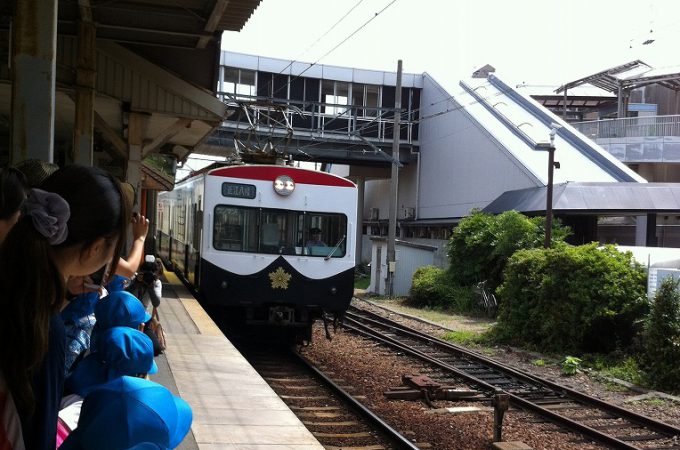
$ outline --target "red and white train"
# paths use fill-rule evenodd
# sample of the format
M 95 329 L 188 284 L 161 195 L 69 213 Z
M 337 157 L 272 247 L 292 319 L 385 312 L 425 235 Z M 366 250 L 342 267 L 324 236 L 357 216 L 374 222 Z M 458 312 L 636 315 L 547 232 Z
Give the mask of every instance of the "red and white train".
M 357 188 L 351 181 L 333 174 L 285 166 L 245 165 L 222 167 L 207 171 L 180 182 L 172 192 L 159 194 L 157 223 L 159 254 L 194 288 L 200 301 L 210 308 L 219 307 L 230 308 L 229 316 L 241 318 L 245 323 L 287 326 L 293 327 L 298 338 L 309 340 L 312 322 L 320 317 L 341 316 L 347 308 L 352 298 L 356 248 Z

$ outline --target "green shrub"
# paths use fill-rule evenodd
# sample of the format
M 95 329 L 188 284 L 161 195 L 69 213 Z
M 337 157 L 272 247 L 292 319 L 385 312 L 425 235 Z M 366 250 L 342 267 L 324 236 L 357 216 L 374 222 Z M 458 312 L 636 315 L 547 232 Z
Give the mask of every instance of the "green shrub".
M 618 252 L 613 246 L 598 248 L 596 244 L 573 247 L 562 243 L 551 249 L 520 250 L 511 257 L 504 273 L 504 283 L 496 290 L 499 298 L 498 331 L 499 338 L 535 347 L 545 351 L 567 352 L 608 352 L 628 346 L 638 331 L 639 320 L 645 316 L 648 308 L 646 297 L 645 274 L 640 265 L 634 262 L 631 254 Z
M 678 290 L 678 282 L 674 281 L 671 277 L 667 277 L 662 283 L 651 306 L 651 311 L 646 325 L 643 339 L 645 350 L 643 357 L 646 375 L 651 385 L 656 388 L 676 392 L 680 391 L 680 294 Z
M 421 267 L 417 269 L 413 276 L 411 288 L 407 303 L 413 306 L 438 308 L 454 312 L 476 312 L 478 307 L 476 303 L 476 297 L 470 288 L 457 286 L 451 279 L 447 271 L 431 265 Z
M 412 279 L 412 284 L 408 299 L 408 303 L 414 306 L 433 306 L 445 302 L 445 300 L 450 294 L 450 288 L 444 280 L 445 277 L 444 270 L 431 265 L 418 268 L 415 272 Z
M 565 375 L 570 376 L 574 375 L 579 372 L 581 368 L 581 364 L 582 360 L 579 358 L 571 356 L 566 356 L 562 363 L 562 373 Z
M 515 211 L 508 211 L 498 215 L 492 215 L 473 210 L 470 216 L 463 219 L 454 230 L 448 243 L 449 273 L 456 283 L 463 286 L 473 285 L 480 281 L 488 280 L 487 286 L 492 293 L 500 283 L 503 270 L 509 257 L 518 249 L 542 247 L 544 240 L 544 228 L 545 220 L 541 217 L 529 218 Z M 553 242 L 562 242 L 570 232 L 568 228 L 560 225 L 556 220 L 553 226 Z

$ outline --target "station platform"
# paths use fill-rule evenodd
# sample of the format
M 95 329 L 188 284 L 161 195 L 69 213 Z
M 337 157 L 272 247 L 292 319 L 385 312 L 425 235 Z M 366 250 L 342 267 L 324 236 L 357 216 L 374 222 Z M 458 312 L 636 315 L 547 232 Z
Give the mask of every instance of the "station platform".
M 166 352 L 155 359 L 160 370 L 151 379 L 162 384 L 189 403 L 193 411 L 193 422 L 190 432 L 178 449 L 225 450 L 320 450 L 324 448 L 222 333 L 217 326 L 176 276 L 166 271 L 167 282 L 163 282 L 163 298 L 158 312 L 166 335 L 167 347 Z

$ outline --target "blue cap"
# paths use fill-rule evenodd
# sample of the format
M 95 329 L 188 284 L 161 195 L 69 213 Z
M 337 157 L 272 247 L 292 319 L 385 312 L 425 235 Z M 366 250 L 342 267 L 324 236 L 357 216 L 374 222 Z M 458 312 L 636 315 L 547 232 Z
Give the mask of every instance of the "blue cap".
M 108 292 L 112 292 L 121 291 L 125 290 L 129 284 L 130 278 L 121 275 L 115 274 L 109 278 L 109 280 L 105 287 Z
M 75 322 L 80 319 L 89 315 L 93 314 L 95 306 L 100 297 L 99 292 L 91 292 L 78 295 L 68 302 L 67 306 L 62 310 L 61 315 L 64 322 L 70 321 Z
M 94 312 L 97 322 L 98 334 L 107 329 L 118 326 L 124 326 L 133 328 L 137 328 L 141 323 L 145 323 L 151 319 L 151 315 L 147 313 L 141 301 L 132 294 L 126 291 L 115 291 L 103 298 L 96 304 Z
M 173 449 L 180 444 L 190 429 L 192 418 L 191 408 L 185 401 L 171 394 L 167 388 L 148 380 L 126 376 L 118 378 L 96 388 L 85 397 L 82 407 L 78 426 L 63 443 L 60 449 L 67 450 L 97 449 L 102 450 L 120 450 L 133 448 L 148 449 L 154 448 Z
M 154 358 L 153 344 L 150 338 L 143 333 L 135 329 L 127 327 L 114 327 L 103 332 L 97 340 L 96 345 L 90 354 L 81 361 L 67 378 L 65 382 L 66 387 L 72 392 L 82 396 L 86 395 L 88 391 L 97 386 L 124 375 L 135 376 L 141 374 L 155 374 L 158 370 Z

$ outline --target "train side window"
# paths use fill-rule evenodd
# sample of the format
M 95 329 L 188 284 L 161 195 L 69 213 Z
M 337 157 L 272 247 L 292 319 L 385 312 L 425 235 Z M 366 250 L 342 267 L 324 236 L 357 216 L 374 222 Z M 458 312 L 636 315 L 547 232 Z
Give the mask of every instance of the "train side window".
M 223 205 L 219 205 L 215 207 L 214 217 L 213 244 L 214 248 L 218 250 L 239 251 L 256 251 L 256 235 L 254 236 L 257 224 L 258 210 L 235 207 Z

